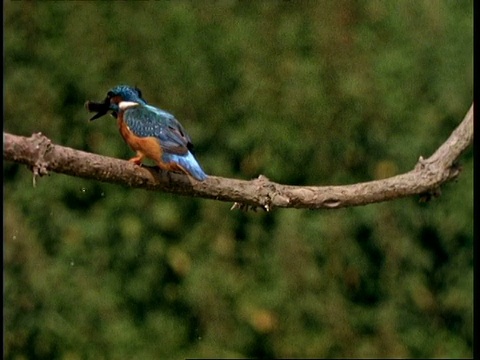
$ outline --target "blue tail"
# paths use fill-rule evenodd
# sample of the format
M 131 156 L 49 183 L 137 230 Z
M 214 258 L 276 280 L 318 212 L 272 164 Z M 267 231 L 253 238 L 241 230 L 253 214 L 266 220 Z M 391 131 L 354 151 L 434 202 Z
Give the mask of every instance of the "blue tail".
M 163 156 L 163 161 L 167 163 L 172 162 L 179 164 L 183 168 L 193 177 L 200 181 L 206 180 L 207 176 L 191 152 L 189 152 L 185 155 L 165 154 Z

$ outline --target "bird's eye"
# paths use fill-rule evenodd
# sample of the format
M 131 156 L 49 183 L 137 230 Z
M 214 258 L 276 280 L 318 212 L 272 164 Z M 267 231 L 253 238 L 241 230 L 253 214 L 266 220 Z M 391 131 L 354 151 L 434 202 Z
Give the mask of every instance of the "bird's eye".
M 111 91 L 110 90 L 107 94 L 108 95 L 106 96 L 110 98 L 114 96 L 114 93 Z

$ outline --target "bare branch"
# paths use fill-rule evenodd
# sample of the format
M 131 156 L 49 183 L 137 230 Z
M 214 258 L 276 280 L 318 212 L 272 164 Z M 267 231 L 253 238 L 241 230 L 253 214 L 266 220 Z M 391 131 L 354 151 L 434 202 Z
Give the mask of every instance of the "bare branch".
M 261 175 L 256 179 L 247 181 L 211 176 L 203 182 L 192 181 L 186 175 L 162 171 L 157 168 L 144 166 L 140 167 L 126 161 L 85 152 L 54 144 L 41 133 L 33 134 L 30 138 L 4 133 L 4 159 L 28 165 L 32 169 L 34 177 L 44 175 L 51 171 L 73 176 L 132 187 L 231 202 L 235 203 L 232 208 L 260 207 L 268 211 L 276 207 L 320 209 L 321 208 L 337 208 L 370 204 L 418 194 L 435 194 L 442 184 L 457 177 L 460 171 L 456 163 L 459 157 L 473 143 L 473 104 L 462 122 L 430 158 L 425 159 L 421 157 L 413 170 L 400 175 L 385 179 L 343 186 L 292 186 L 275 183 Z

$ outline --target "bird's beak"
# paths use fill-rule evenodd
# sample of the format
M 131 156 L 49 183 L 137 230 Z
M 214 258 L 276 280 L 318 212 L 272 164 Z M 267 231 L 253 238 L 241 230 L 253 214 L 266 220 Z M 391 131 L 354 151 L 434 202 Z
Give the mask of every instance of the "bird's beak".
M 97 102 L 87 101 L 85 104 L 85 108 L 90 112 L 98 112 L 89 120 L 92 121 L 101 117 L 107 114 L 110 109 L 110 102 L 108 98 L 107 98 L 102 102 Z

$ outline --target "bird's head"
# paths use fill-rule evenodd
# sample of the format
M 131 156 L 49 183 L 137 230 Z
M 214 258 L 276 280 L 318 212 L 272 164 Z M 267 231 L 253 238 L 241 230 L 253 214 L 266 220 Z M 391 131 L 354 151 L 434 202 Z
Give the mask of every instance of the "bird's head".
M 119 85 L 109 90 L 106 97 L 103 102 L 95 102 L 87 101 L 85 105 L 88 111 L 97 113 L 90 119 L 91 121 L 99 118 L 105 115 L 110 111 L 112 111 L 112 115 L 116 118 L 119 111 L 119 106 L 120 102 L 131 102 L 141 104 L 146 104 L 146 101 L 142 97 L 141 91 L 137 87 L 133 87 L 125 85 Z

